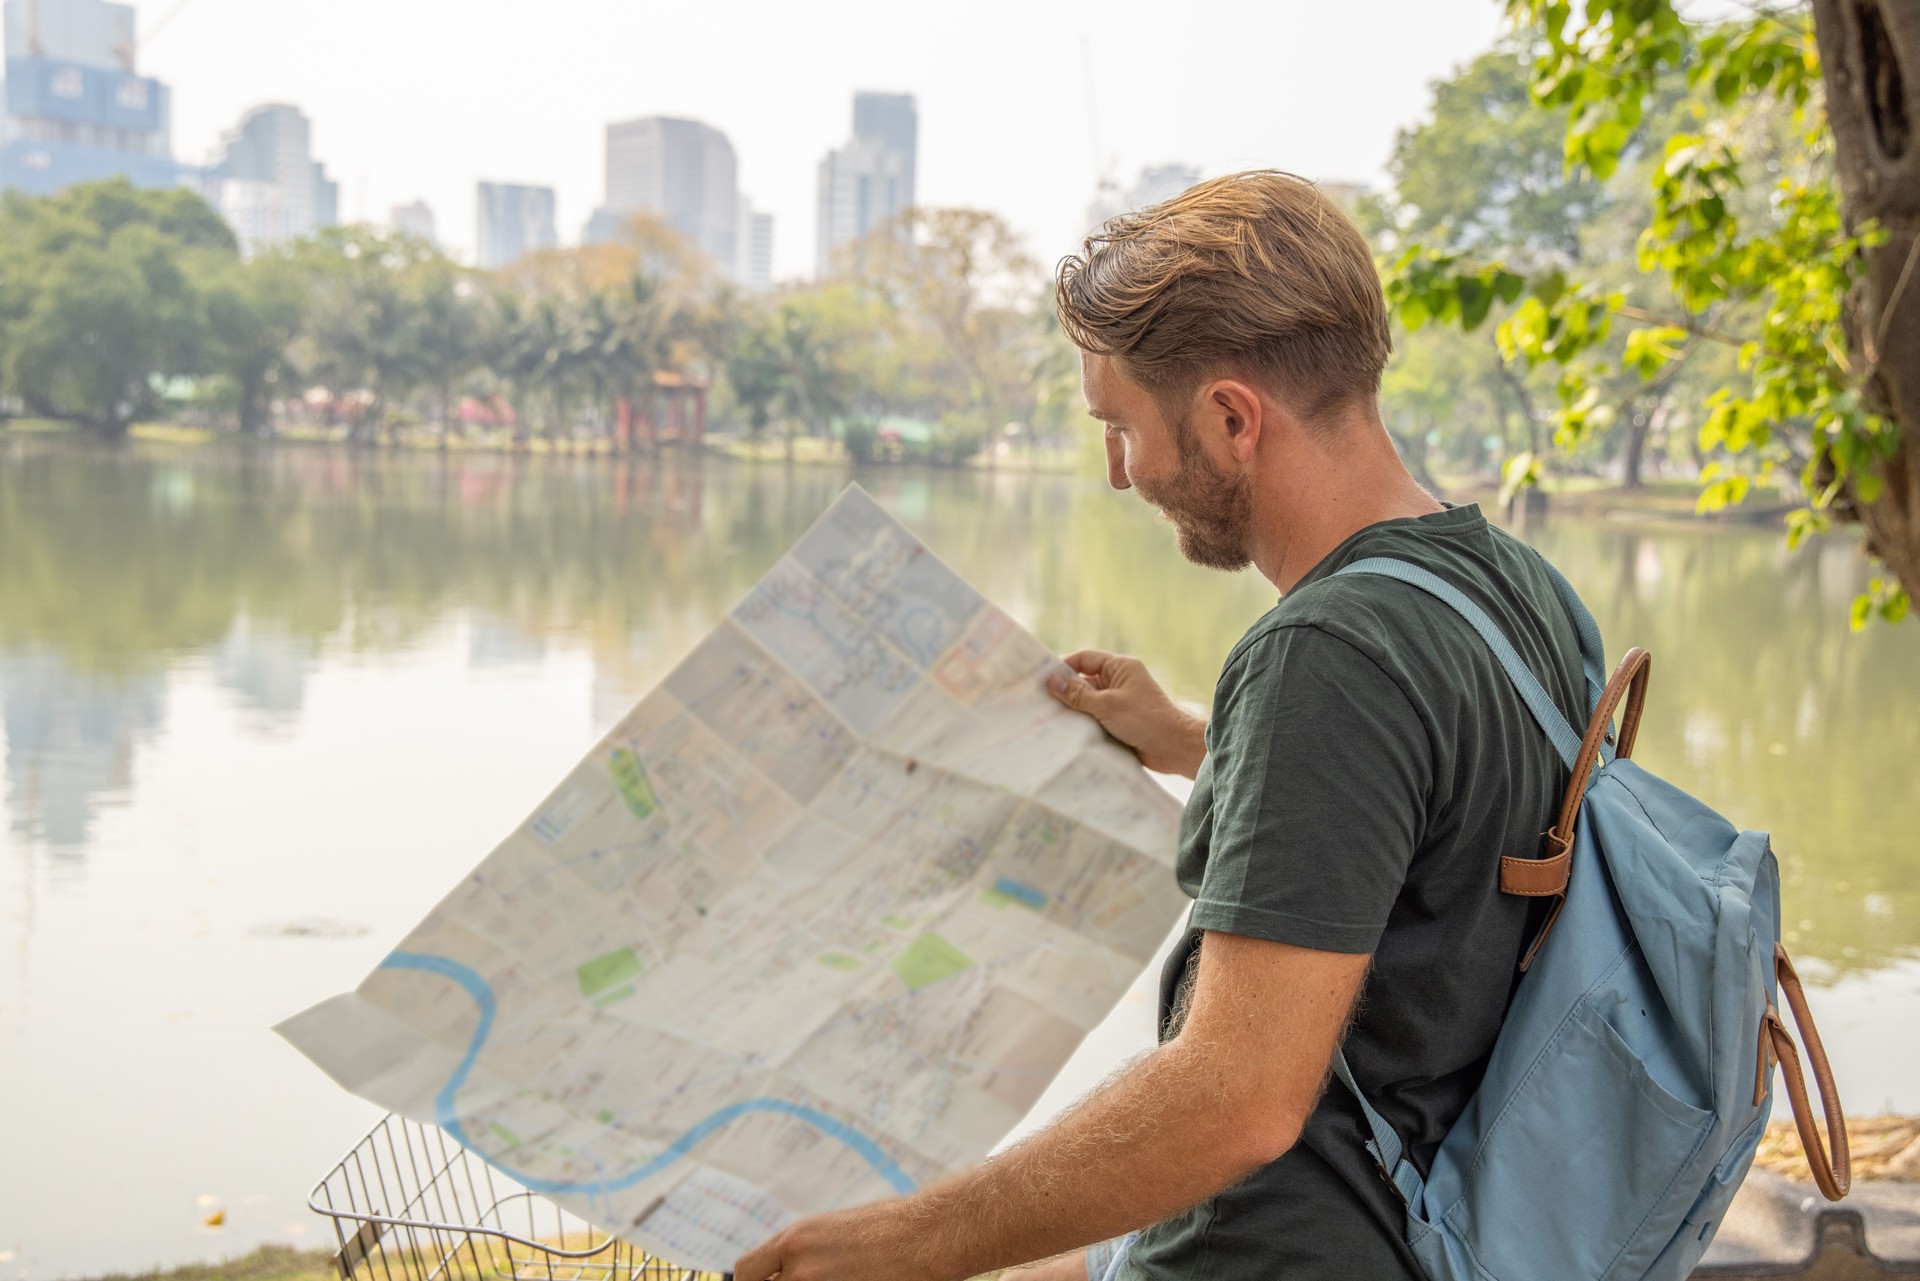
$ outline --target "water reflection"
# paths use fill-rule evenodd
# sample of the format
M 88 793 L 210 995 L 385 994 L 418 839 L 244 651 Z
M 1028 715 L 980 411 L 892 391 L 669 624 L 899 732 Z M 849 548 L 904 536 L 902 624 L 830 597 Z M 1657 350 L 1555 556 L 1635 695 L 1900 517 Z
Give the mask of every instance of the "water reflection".
M 11 832 L 25 842 L 43 845 L 57 856 L 76 860 L 84 855 L 92 812 L 103 800 L 125 792 L 131 784 L 135 742 L 162 726 L 166 683 L 157 672 L 105 673 L 77 671 L 58 653 L 31 649 L 16 653 L 0 653 L 0 723 L 6 742 L 6 796 Z
M 482 671 L 540 662 L 556 639 L 585 644 L 593 657 L 593 721 L 609 724 L 726 610 L 846 482 L 836 470 L 448 455 L 385 456 L 303 448 L 108 453 L 14 442 L 0 467 L 0 690 L 7 741 L 7 801 L 16 834 L 83 858 L 91 812 L 135 786 L 135 744 L 160 736 L 167 716 L 167 671 L 183 662 L 199 664 L 267 729 L 295 721 L 315 671 L 404 652 L 456 614 L 467 618 L 467 663 Z M 1656 653 L 1654 696 L 1641 757 L 1747 823 L 1774 829 L 1791 893 L 1788 927 L 1800 952 L 1842 971 L 1920 944 L 1920 878 L 1903 835 L 1920 825 L 1909 765 L 1920 752 L 1920 685 L 1910 628 L 1849 634 L 1843 610 L 1862 579 L 1858 555 L 1837 540 L 1790 554 L 1764 530 L 1558 522 L 1532 536 L 1580 585 L 1616 651 L 1637 642 Z M 1222 653 L 1271 599 L 1258 578 L 1210 575 L 1181 563 L 1163 526 L 1136 501 L 1079 478 L 888 471 L 861 479 L 968 576 L 1056 647 L 1096 644 L 1143 654 L 1182 696 L 1205 702 Z
M 1537 542 L 1575 576 L 1615 648 L 1640 643 L 1656 655 L 1649 714 L 1637 756 L 1747 825 L 1771 829 L 1783 870 L 1787 940 L 1797 952 L 1837 971 L 1857 970 L 1920 943 L 1920 878 L 1910 834 L 1920 817 L 1920 798 L 1912 784 L 1912 764 L 1920 755 L 1920 672 L 1915 669 L 1913 627 L 1850 633 L 1842 619 L 1864 575 L 1857 552 L 1834 540 L 1789 555 L 1773 535 L 1758 531 L 1678 529 L 1654 532 L 1563 525 L 1543 533 Z

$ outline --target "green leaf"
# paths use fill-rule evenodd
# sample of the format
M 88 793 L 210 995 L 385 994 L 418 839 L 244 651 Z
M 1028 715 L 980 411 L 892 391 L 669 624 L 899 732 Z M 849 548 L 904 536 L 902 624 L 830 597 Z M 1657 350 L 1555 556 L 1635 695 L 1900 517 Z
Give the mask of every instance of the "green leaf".
M 1398 313 L 1400 321 L 1410 332 L 1419 330 L 1432 316 L 1424 297 L 1418 294 L 1410 294 L 1400 305 Z
M 1485 321 L 1494 299 L 1493 291 L 1486 282 L 1472 276 L 1461 276 L 1455 284 L 1462 328 L 1470 333 Z
M 1520 490 L 1538 484 L 1543 475 L 1543 463 L 1540 457 L 1530 451 L 1524 451 L 1508 459 L 1502 469 L 1502 484 L 1499 495 L 1499 501 L 1503 506 L 1511 503 Z
M 1866 593 L 1862 593 L 1853 600 L 1850 609 L 1850 629 L 1857 632 L 1864 630 L 1874 613 L 1874 604 L 1871 596 Z

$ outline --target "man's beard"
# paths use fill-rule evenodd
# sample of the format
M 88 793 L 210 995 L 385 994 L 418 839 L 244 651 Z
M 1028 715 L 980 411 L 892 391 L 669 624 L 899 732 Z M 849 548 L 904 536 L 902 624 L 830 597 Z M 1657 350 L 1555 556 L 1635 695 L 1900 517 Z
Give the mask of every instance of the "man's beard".
M 1204 453 L 1186 422 L 1172 428 L 1180 460 L 1176 472 L 1163 479 L 1132 482 L 1142 498 L 1160 509 L 1176 527 L 1178 549 L 1189 560 L 1204 567 L 1231 572 L 1243 569 L 1252 562 L 1248 549 L 1252 510 L 1250 481 L 1243 475 L 1232 475 L 1218 468 Z

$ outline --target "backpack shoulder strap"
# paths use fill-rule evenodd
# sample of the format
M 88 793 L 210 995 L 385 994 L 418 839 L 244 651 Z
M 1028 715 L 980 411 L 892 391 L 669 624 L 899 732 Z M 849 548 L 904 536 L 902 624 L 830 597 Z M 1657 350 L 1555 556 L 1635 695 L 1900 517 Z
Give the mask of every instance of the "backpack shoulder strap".
M 1575 628 L 1588 688 L 1588 716 L 1599 706 L 1608 681 L 1602 637 L 1597 624 L 1568 580 L 1552 563 L 1536 551 L 1536 558 L 1549 577 Z
M 1422 567 L 1393 558 L 1375 557 L 1358 560 L 1336 571 L 1336 575 L 1366 574 L 1392 578 L 1420 588 L 1456 611 L 1486 643 L 1516 691 L 1569 770 L 1573 769 L 1581 748 L 1582 736 L 1569 722 L 1502 631 L 1482 609 L 1452 585 Z M 1582 606 L 1575 616 L 1576 630 L 1580 631 L 1583 661 L 1596 702 L 1604 681 L 1593 687 L 1594 675 L 1599 669 L 1599 658 L 1589 658 L 1588 631 L 1593 635 L 1592 651 L 1598 652 L 1598 629 Z M 1578 598 L 1556 573 L 1555 580 L 1563 592 L 1562 599 L 1578 607 Z
M 1403 1202 L 1411 1206 L 1418 1198 L 1425 1182 L 1412 1162 L 1404 1157 L 1402 1144 L 1394 1130 L 1370 1103 L 1353 1076 L 1342 1049 L 1336 1048 L 1332 1063 L 1332 1072 L 1359 1105 L 1372 1137 L 1366 1143 L 1367 1150 L 1374 1158 L 1381 1172 L 1395 1188 Z
M 1458 613 L 1486 643 L 1516 691 L 1569 770 L 1574 769 L 1583 741 L 1502 631 L 1486 612 L 1452 585 L 1426 569 L 1394 558 L 1375 557 L 1356 561 L 1336 571 L 1336 575 L 1369 574 L 1398 580 L 1422 589 Z M 1365 1144 L 1382 1171 L 1409 1205 L 1417 1198 L 1424 1182 L 1416 1168 L 1405 1158 L 1402 1144 L 1392 1127 L 1370 1103 L 1352 1074 L 1343 1050 L 1336 1050 L 1331 1066 L 1333 1074 L 1358 1103 L 1372 1137 Z M 1604 652 L 1598 627 L 1564 576 L 1541 558 L 1576 629 L 1591 706 L 1598 707 L 1605 687 Z

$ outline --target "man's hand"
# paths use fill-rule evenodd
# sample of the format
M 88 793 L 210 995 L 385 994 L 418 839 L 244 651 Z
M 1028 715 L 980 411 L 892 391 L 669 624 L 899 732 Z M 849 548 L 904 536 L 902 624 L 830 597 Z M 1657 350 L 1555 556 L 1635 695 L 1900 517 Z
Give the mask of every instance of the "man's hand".
M 735 1281 L 923 1281 L 950 1281 L 928 1269 L 911 1233 L 904 1230 L 897 1200 L 849 1210 L 825 1213 L 802 1219 L 740 1258 L 732 1271 Z
M 1178 707 L 1136 658 L 1087 649 L 1067 656 L 1065 661 L 1079 679 L 1060 673 L 1048 679 L 1048 691 L 1066 706 L 1091 716 L 1108 734 L 1133 751 L 1147 769 L 1193 778 L 1205 756 L 1205 720 Z

